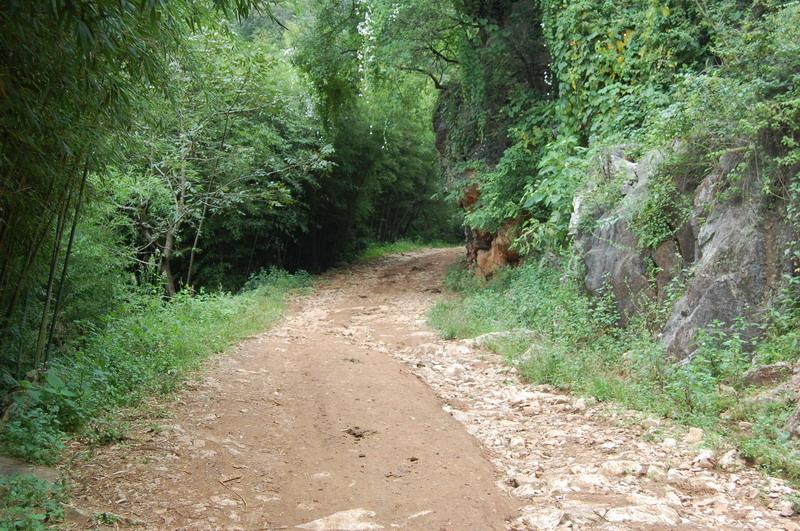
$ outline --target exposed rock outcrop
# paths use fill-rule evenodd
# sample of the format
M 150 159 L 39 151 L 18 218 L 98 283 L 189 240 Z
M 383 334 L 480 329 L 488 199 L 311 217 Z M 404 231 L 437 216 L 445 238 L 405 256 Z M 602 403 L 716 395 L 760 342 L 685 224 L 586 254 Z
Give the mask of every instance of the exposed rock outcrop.
M 511 247 L 517 235 L 517 231 L 520 221 L 517 219 L 506 222 L 495 235 L 488 235 L 487 239 L 489 243 L 488 249 L 477 248 L 475 256 L 476 273 L 485 277 L 489 277 L 500 268 L 511 265 L 516 265 L 520 259 L 518 252 Z
M 696 332 L 718 322 L 730 327 L 738 318 L 755 323 L 780 290 L 783 274 L 791 269 L 784 253 L 786 243 L 797 237 L 785 221 L 782 205 L 763 197 L 751 178 L 745 177 L 734 191 L 727 178 L 740 162 L 736 155 L 724 156 L 715 168 L 697 184 L 674 178 L 675 189 L 690 200 L 691 210 L 686 221 L 674 231 L 674 235 L 652 249 L 640 246 L 630 227 L 631 216 L 648 196 L 650 183 L 668 152 L 651 152 L 635 163 L 627 159 L 624 146 L 608 151 L 599 161 L 590 176 L 591 186 L 576 197 L 571 229 L 586 267 L 585 287 L 594 294 L 610 290 L 614 295 L 623 325 L 641 309 L 642 303 L 655 300 L 662 303 L 675 293 L 677 279 L 685 283 L 682 293 L 673 304 L 661 339 L 669 354 L 681 359 L 694 352 Z M 596 187 L 618 178 L 622 183 L 620 200 L 610 207 L 589 209 L 586 200 Z M 758 331 L 754 326 L 744 329 L 745 340 L 751 338 Z
M 492 276 L 500 268 L 511 265 L 515 265 L 520 261 L 520 256 L 513 246 L 521 220 L 516 218 L 504 223 L 495 234 L 484 230 L 465 228 L 465 241 L 467 262 L 475 266 L 476 274 L 485 278 Z M 459 201 L 459 205 L 463 210 L 468 211 L 479 201 L 480 191 L 476 184 L 470 184 L 464 191 Z

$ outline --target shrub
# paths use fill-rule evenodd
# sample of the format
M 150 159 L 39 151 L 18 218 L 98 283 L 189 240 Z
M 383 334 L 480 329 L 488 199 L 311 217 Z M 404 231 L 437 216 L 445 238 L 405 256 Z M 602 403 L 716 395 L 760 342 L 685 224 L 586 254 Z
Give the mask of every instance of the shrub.
M 619 328 L 611 296 L 591 298 L 580 287 L 579 277 L 571 272 L 567 257 L 558 266 L 530 263 L 500 272 L 490 281 L 477 280 L 460 264 L 447 273 L 446 286 L 458 294 L 437 303 L 428 315 L 431 323 L 444 338 L 467 338 L 488 332 L 529 329 L 537 339 L 533 343 L 515 338 L 486 345 L 517 367 L 523 377 L 534 383 L 545 383 L 579 394 L 593 396 L 602 401 L 615 401 L 628 407 L 706 429 L 708 433 L 740 448 L 743 454 L 772 473 L 800 482 L 799 447 L 785 438 L 781 430 L 794 407 L 792 403 L 779 400 L 773 403 L 749 399 L 740 377 L 750 367 L 753 355 L 757 360 L 787 359 L 793 362 L 800 354 L 798 350 L 776 354 L 783 346 L 797 342 L 797 320 L 770 325 L 765 339 L 756 346 L 755 354 L 747 352 L 741 331 L 748 327 L 743 321 L 732 327 L 718 323 L 699 334 L 697 349 L 691 359 L 678 363 L 669 359 L 644 318 L 632 320 L 627 328 Z M 741 420 L 753 424 L 752 432 L 742 432 L 737 426 Z
M 62 485 L 53 484 L 32 476 L 18 476 L 0 477 L 0 528 L 8 530 L 39 530 L 50 529 L 52 525 L 61 521 L 64 515 L 61 503 L 66 500 L 66 491 Z
M 117 408 L 135 405 L 145 396 L 172 392 L 191 370 L 195 370 L 205 358 L 254 333 L 265 329 L 279 317 L 284 305 L 284 297 L 289 290 L 302 288 L 309 284 L 309 275 L 302 273 L 294 275 L 274 269 L 252 276 L 245 291 L 237 295 L 200 293 L 196 295 L 181 293 L 167 302 L 156 296 L 143 296 L 132 301 L 124 313 L 109 317 L 104 328 L 96 331 L 73 351 L 64 353 L 39 381 L 21 381 L 11 416 L 0 432 L 0 445 L 7 453 L 36 462 L 52 464 L 58 460 L 64 439 L 84 428 L 89 420 L 97 420 Z M 101 433 L 97 440 L 108 438 Z

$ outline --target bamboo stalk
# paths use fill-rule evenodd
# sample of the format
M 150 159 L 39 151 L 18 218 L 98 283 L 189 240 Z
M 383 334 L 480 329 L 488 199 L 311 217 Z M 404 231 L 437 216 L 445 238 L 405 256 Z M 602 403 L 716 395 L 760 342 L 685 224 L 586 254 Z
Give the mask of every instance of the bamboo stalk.
M 52 300 L 52 295 L 55 279 L 55 273 L 57 268 L 60 249 L 69 203 L 71 202 L 72 190 L 70 190 L 67 199 L 64 203 L 58 218 L 56 230 L 56 236 L 54 241 L 50 264 L 44 305 L 41 318 L 34 357 L 34 365 L 39 366 L 45 344 L 45 334 L 47 330 L 48 317 Z
M 78 221 L 89 168 L 89 161 L 87 156 L 84 168 L 78 195 L 75 206 L 70 234 L 64 260 L 53 312 L 43 359 L 43 368 L 46 368 L 58 315 L 60 309 L 63 293 L 63 289 L 65 282 L 68 269 L 68 265 L 71 254 Z

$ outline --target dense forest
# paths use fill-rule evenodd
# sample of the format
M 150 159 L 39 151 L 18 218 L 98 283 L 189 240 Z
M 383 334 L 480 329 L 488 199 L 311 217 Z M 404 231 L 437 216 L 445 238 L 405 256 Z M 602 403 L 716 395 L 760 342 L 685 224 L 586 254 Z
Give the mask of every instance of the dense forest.
M 658 413 L 701 424 L 730 408 L 739 380 L 752 361 L 794 362 L 798 354 L 798 290 L 800 202 L 800 3 L 784 0 L 573 0 L 212 0 L 167 2 L 152 0 L 6 1 L 0 8 L 0 188 L 0 336 L 5 452 L 41 462 L 55 462 L 65 437 L 88 426 L 102 437 L 113 437 L 114 429 L 97 424 L 101 413 L 175 384 L 162 375 L 182 372 L 202 357 L 266 325 L 286 291 L 308 284 L 306 276 L 355 258 L 372 242 L 466 240 L 471 271 L 449 280 L 466 298 L 437 306 L 431 319 L 452 338 L 505 328 L 541 326 L 549 351 L 530 365 L 528 377 L 642 407 L 632 396 L 638 394 L 676 404 Z M 752 458 L 799 479 L 794 450 L 771 425 L 784 425 L 793 409 L 793 398 L 755 416 L 765 425 L 752 439 L 778 441 L 767 454 L 751 447 Z M 752 251 L 724 250 L 708 265 L 699 249 L 716 234 L 743 232 L 764 245 Z M 729 293 L 695 287 L 705 278 L 732 279 Z M 730 212 L 730 224 L 703 229 L 722 212 Z M 666 360 L 698 359 L 673 373 Z M 642 352 L 626 370 L 621 354 Z M 638 381 L 634 390 L 606 382 Z M 503 348 L 530 354 L 527 344 Z M 587 346 L 580 360 L 569 356 Z M 590 375 L 607 374 L 602 385 Z M 503 267 L 525 263 L 514 273 Z M 740 212 L 754 212 L 752 224 Z M 748 261 L 766 255 L 767 264 Z
M 101 2 L 10 3 L 3 7 L 3 123 L 2 270 L 1 276 L 3 371 L 12 381 L 46 365 L 52 353 L 104 326 L 102 321 L 153 294 L 170 298 L 183 291 L 239 290 L 253 274 L 272 266 L 293 270 L 319 271 L 353 255 L 369 241 L 391 241 L 401 238 L 437 238 L 457 236 L 453 214 L 434 198 L 440 189 L 430 116 L 436 93 L 422 80 L 404 76 L 390 82 L 361 73 L 357 54 L 330 47 L 332 36 L 352 41 L 348 46 L 360 48 L 363 7 L 340 15 L 339 27 L 323 28 L 325 17 L 312 15 L 323 6 L 301 4 L 281 6 L 251 2 L 183 3 Z

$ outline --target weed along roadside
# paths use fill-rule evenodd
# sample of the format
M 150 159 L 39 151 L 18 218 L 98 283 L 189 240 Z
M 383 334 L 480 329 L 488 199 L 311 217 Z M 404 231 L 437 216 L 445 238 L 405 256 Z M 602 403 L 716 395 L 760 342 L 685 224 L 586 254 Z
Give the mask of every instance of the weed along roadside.
M 742 333 L 710 328 L 698 337 L 698 348 L 689 361 L 670 361 L 654 332 L 659 326 L 657 307 L 622 328 L 611 297 L 591 298 L 584 292 L 578 272 L 566 260 L 557 265 L 529 263 L 512 270 L 499 271 L 490 281 L 481 280 L 459 263 L 447 273 L 446 285 L 455 295 L 437 303 L 428 315 L 431 323 L 444 338 L 461 339 L 477 338 L 481 346 L 498 354 L 528 382 L 550 386 L 572 394 L 620 405 L 650 416 L 648 437 L 662 441 L 667 436 L 663 426 L 674 425 L 688 427 L 719 461 L 715 466 L 738 468 L 746 462 L 766 473 L 785 478 L 794 486 L 800 485 L 797 446 L 789 427 L 796 403 L 792 390 L 799 376 L 792 370 L 798 351 L 785 348 L 797 339 L 797 328 L 774 322 L 752 350 L 746 349 Z M 793 492 L 783 500 L 795 505 L 799 500 Z
M 212 294 L 182 295 L 165 302 L 159 296 L 140 300 L 124 314 L 110 319 L 105 328 L 90 336 L 73 351 L 53 364 L 39 382 L 21 382 L 0 437 L 4 453 L 30 462 L 53 466 L 80 467 L 83 459 L 90 458 L 94 448 L 124 442 L 128 436 L 128 420 L 153 414 L 149 409 L 152 396 L 167 401 L 194 375 L 208 357 L 224 351 L 244 338 L 267 329 L 280 318 L 290 295 L 308 289 L 311 277 L 272 270 L 252 277 L 240 294 Z M 63 483 L 50 473 L 46 478 L 26 476 L 3 476 L 5 496 L 1 514 L 3 527 L 27 529 L 59 522 L 64 516 L 63 506 L 69 499 L 69 483 Z M 76 437 L 85 452 L 63 463 L 65 443 Z

